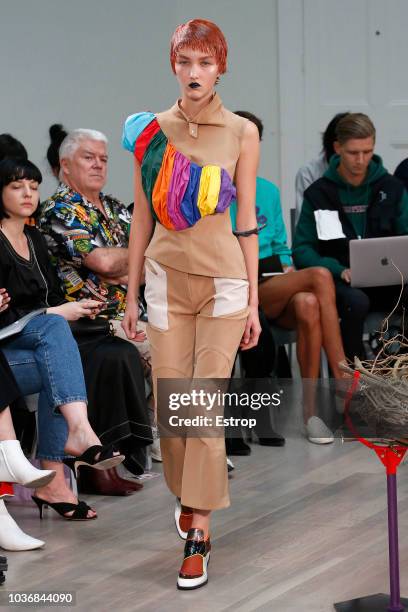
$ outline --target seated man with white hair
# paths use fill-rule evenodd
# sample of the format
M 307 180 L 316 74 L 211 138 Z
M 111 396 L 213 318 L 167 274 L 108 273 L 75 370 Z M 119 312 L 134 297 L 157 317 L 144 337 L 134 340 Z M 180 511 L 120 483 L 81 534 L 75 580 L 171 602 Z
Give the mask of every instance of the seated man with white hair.
M 131 217 L 124 204 L 117 199 L 102 192 L 107 176 L 108 153 L 106 136 L 97 130 L 77 129 L 70 132 L 61 143 L 59 154 L 60 163 L 59 184 L 57 190 L 42 206 L 39 221 L 40 228 L 45 234 L 49 249 L 67 298 L 75 300 L 92 297 L 106 302 L 106 307 L 100 314 L 110 320 L 116 334 L 122 337 L 120 324 L 126 305 L 128 261 L 128 245 Z M 132 431 L 136 425 L 145 422 L 141 415 L 130 415 L 132 400 L 118 397 L 120 381 L 106 380 L 106 364 L 96 372 L 97 358 L 104 359 L 100 349 L 97 357 L 94 351 L 90 359 L 90 335 L 98 334 L 98 320 L 93 333 L 91 321 L 87 326 L 92 329 L 73 330 L 81 352 L 89 397 L 96 399 L 97 406 L 90 405 L 91 412 L 97 410 L 99 420 L 102 410 L 106 415 L 108 408 L 111 415 L 120 412 L 120 403 L 127 404 L 127 419 L 121 419 L 114 431 L 109 420 L 103 420 L 98 430 L 103 426 L 116 438 L 128 440 L 129 444 L 118 444 L 127 454 L 127 466 L 134 473 L 138 471 L 138 464 L 131 466 L 132 456 L 136 457 L 132 436 L 140 437 L 140 432 Z M 145 348 L 145 335 L 142 330 L 136 339 L 139 353 Z M 146 373 L 148 364 L 142 353 L 142 361 Z M 95 388 L 95 394 L 89 391 L 91 385 Z M 102 381 L 101 370 L 105 373 Z
M 125 310 L 126 290 L 128 263 L 128 240 L 131 217 L 126 208 L 120 201 L 102 192 L 106 181 L 108 156 L 106 135 L 94 130 L 78 129 L 69 133 L 62 143 L 60 149 L 60 183 L 56 192 L 44 204 L 41 213 L 40 227 L 54 240 L 48 241 L 53 254 L 57 259 L 57 271 L 69 296 L 76 299 L 91 295 L 97 298 L 108 301 L 108 313 L 119 315 Z

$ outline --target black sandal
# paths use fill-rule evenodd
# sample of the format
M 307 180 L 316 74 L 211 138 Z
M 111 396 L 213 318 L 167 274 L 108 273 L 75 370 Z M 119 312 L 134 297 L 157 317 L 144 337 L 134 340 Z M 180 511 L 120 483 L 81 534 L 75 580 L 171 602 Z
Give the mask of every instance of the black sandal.
M 48 506 L 57 512 L 60 516 L 66 520 L 77 521 L 92 520 L 97 518 L 97 515 L 89 517 L 88 514 L 88 510 L 94 510 L 83 501 L 79 501 L 78 504 L 63 502 L 52 503 L 36 496 L 32 496 L 32 499 L 38 507 L 41 520 L 43 517 L 43 508 Z M 73 512 L 70 516 L 65 513 L 73 511 Z
M 115 455 L 116 449 L 111 445 L 105 446 L 95 445 L 90 447 L 78 457 L 63 458 L 63 463 L 69 467 L 74 473 L 77 478 L 77 469 L 82 465 L 85 465 L 100 470 L 104 470 L 112 468 L 118 465 L 124 461 L 125 457 L 123 454 Z M 95 458 L 99 455 L 98 459 Z

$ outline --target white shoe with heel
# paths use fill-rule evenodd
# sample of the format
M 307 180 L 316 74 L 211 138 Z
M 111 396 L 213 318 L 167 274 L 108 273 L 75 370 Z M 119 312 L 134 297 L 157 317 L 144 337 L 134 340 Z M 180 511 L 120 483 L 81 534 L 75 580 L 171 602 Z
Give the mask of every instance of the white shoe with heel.
M 0 442 L 0 482 L 17 483 L 30 488 L 39 488 L 48 484 L 54 477 L 56 472 L 52 470 L 40 470 L 32 465 L 25 456 L 21 448 L 19 440 L 7 440 Z
M 9 551 L 23 551 L 36 549 L 44 546 L 44 542 L 38 539 L 32 537 L 24 533 L 9 513 L 3 500 L 4 499 L 0 499 L 0 547 Z

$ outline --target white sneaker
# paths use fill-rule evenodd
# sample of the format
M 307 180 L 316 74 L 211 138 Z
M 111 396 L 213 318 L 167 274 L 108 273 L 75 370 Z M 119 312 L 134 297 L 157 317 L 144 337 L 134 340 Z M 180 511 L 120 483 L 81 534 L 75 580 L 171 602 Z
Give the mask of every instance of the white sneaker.
M 229 457 L 226 458 L 227 464 L 227 468 L 228 472 L 234 471 L 235 467 L 233 463 Z
M 16 522 L 10 515 L 3 500 L 0 498 L 0 547 L 9 551 L 23 551 L 37 549 L 44 546 L 44 542 L 38 539 L 32 537 L 23 532 Z
M 332 432 L 326 425 L 323 420 L 316 416 L 313 416 L 308 419 L 306 426 L 306 434 L 310 442 L 316 444 L 328 444 L 334 442 L 334 436 Z
M 39 488 L 49 483 L 54 477 L 56 472 L 52 470 L 42 470 L 38 469 L 31 464 L 25 456 L 18 440 L 8 440 L 0 442 L 0 481 L 12 483 L 17 483 L 30 488 Z

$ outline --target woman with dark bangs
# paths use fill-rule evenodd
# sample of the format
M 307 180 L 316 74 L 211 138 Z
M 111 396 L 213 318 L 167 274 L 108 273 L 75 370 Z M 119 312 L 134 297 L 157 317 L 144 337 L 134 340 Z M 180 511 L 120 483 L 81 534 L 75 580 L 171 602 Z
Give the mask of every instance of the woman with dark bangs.
M 50 462 L 63 461 L 75 470 L 80 462 L 98 469 L 109 469 L 125 459 L 111 448 L 103 447 L 90 425 L 87 416 L 87 399 L 80 356 L 67 322 L 86 316 L 94 317 L 103 305 L 93 299 L 76 302 L 66 302 L 60 290 L 56 274 L 50 264 L 46 244 L 38 229 L 25 225 L 25 219 L 35 213 L 39 200 L 38 187 L 42 180 L 41 172 L 28 160 L 5 159 L 0 164 L 0 289 L 3 305 L 7 306 L 0 314 L 0 331 L 28 314 L 38 310 L 38 314 L 30 319 L 21 331 L 2 340 L 0 346 L 10 365 L 22 395 L 40 393 L 38 417 L 39 425 L 39 456 L 45 469 Z M 51 506 L 63 517 L 70 520 L 96 519 L 96 512 L 83 502 L 78 502 L 72 493 L 70 501 L 58 499 L 58 479 L 61 490 L 66 490 L 62 465 L 53 482 L 49 484 L 56 472 L 46 469 L 43 475 L 48 477 L 33 483 L 37 493 L 33 498 L 42 513 L 43 504 Z M 22 462 L 21 449 L 15 445 L 15 452 L 9 461 Z M 26 465 L 17 483 L 25 479 Z M 64 451 L 76 459 L 64 459 Z
M 238 347 L 245 350 L 257 345 L 259 334 L 257 279 L 258 247 L 255 202 L 256 175 L 259 153 L 259 134 L 254 124 L 226 110 L 214 88 L 227 68 L 227 45 L 224 35 L 214 23 L 198 18 L 178 26 L 171 39 L 170 64 L 180 86 L 181 97 L 169 110 L 159 113 L 142 112 L 132 115 L 125 121 L 122 144 L 135 156 L 135 201 L 129 249 L 129 280 L 126 315 L 122 324 L 129 338 L 135 337 L 138 317 L 137 294 L 145 257 L 146 297 L 148 309 L 148 337 L 150 342 L 156 398 L 158 379 L 229 378 Z M 166 481 L 176 500 L 175 516 L 178 533 L 186 542 L 183 561 L 177 583 L 179 589 L 194 589 L 206 583 L 210 548 L 209 527 L 211 511 L 229 507 L 225 442 L 222 429 L 218 434 L 210 431 L 202 437 L 161 437 L 161 447 Z M 233 235 L 228 208 L 237 194 L 237 231 Z

